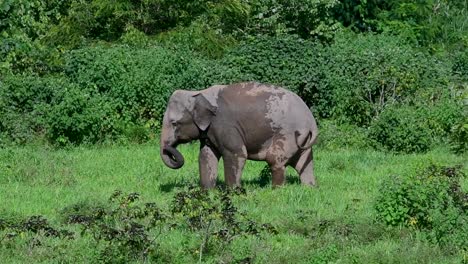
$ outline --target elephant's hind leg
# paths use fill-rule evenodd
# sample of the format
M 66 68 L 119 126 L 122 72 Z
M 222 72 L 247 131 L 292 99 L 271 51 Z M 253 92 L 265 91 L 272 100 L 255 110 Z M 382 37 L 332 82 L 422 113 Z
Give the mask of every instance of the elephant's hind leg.
M 310 148 L 300 153 L 300 156 L 291 164 L 295 169 L 299 175 L 302 184 L 313 186 L 316 186 L 316 181 L 314 173 L 314 168 L 313 155 L 312 148 Z

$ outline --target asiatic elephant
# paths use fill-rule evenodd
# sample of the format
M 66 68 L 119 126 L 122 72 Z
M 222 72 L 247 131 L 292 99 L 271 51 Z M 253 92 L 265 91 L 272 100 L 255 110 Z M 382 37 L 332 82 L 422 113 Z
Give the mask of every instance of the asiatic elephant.
M 289 165 L 295 168 L 298 173 L 303 184 L 315 186 L 316 182 L 313 170 L 313 163 L 312 146 L 316 141 L 318 134 L 316 122 L 311 112 L 301 98 L 292 92 L 280 87 L 254 82 L 246 82 L 227 85 L 216 85 L 200 91 L 177 90 L 170 97 L 163 119 L 160 143 L 160 152 L 163 162 L 170 168 L 177 169 L 183 166 L 184 158 L 176 148 L 180 144 L 200 139 L 199 170 L 202 188 L 211 188 L 215 186 L 217 177 L 218 161 L 222 157 L 224 164 L 224 175 L 227 186 L 239 186 L 241 182 L 241 176 L 246 160 L 262 160 L 268 163 L 272 172 L 272 186 L 282 185 L 285 180 L 285 168 Z

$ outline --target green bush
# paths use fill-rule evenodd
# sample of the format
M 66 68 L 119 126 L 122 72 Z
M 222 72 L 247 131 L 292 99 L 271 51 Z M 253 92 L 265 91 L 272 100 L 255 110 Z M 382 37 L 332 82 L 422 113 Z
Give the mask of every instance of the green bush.
M 435 104 L 408 106 L 402 105 L 398 106 L 388 107 L 376 118 L 371 123 L 368 132 L 369 137 L 376 148 L 383 148 L 391 151 L 411 153 L 412 152 L 423 152 L 428 150 L 437 143 L 443 144 L 447 144 L 453 133 L 452 128 L 463 119 L 463 112 L 456 102 L 447 98 Z
M 38 135 L 44 135 L 53 143 L 78 143 L 88 142 L 93 143 L 107 139 L 114 139 L 121 136 L 133 138 L 139 141 L 149 138 L 150 130 L 159 129 L 168 98 L 175 89 L 199 90 L 218 83 L 223 83 L 238 74 L 215 61 L 198 58 L 187 50 L 172 50 L 168 48 L 152 47 L 144 49 L 130 49 L 125 46 L 116 46 L 109 48 L 99 47 L 80 49 L 67 53 L 65 57 L 64 77 L 50 77 L 42 78 L 24 75 L 9 75 L 2 80 L 0 94 L 1 115 L 0 120 L 2 138 L 9 138 L 18 143 L 24 143 L 32 140 Z
M 323 58 L 325 58 L 320 69 L 325 77 L 323 81 L 319 83 L 318 91 L 321 96 L 328 99 L 317 106 L 319 112 L 327 112 L 329 115 L 360 126 L 366 125 L 386 107 L 393 104 L 404 103 L 412 103 L 433 100 L 440 94 L 446 94 L 448 89 L 449 65 L 425 54 L 417 51 L 400 39 L 393 36 L 365 34 L 361 35 L 349 34 L 340 34 L 335 38 L 335 42 L 324 51 Z
M 450 136 L 450 140 L 451 148 L 455 153 L 463 153 L 467 151 L 468 149 L 468 121 L 466 120 L 462 121 L 458 123 L 452 128 L 452 132 Z
M 70 1 L 54 0 L 49 1 L 41 0 L 5 0 L 0 3 L 0 30 L 1 34 L 0 41 L 0 67 L 0 73 L 15 73 L 32 72 L 40 74 L 46 74 L 50 72 L 57 71 L 60 64 L 60 53 L 55 47 L 51 47 L 43 42 L 43 37 L 49 32 L 53 25 L 58 23 L 58 18 L 65 14 Z
M 464 52 L 457 53 L 453 56 L 455 56 L 454 60 L 453 58 L 452 73 L 456 76 L 460 77 L 462 81 L 467 82 L 468 82 L 468 51 L 465 50 Z
M 369 147 L 369 145 L 366 130 L 365 128 L 358 127 L 354 125 L 343 123 L 345 124 L 340 124 L 333 120 L 322 120 L 319 124 L 319 128 L 320 134 L 318 140 L 318 146 L 319 146 L 331 149 L 339 149 L 345 147 L 354 147 L 362 149 L 363 148 Z
M 325 59 L 321 57 L 322 47 L 309 41 L 304 40 L 295 35 L 286 35 L 281 37 L 259 36 L 249 39 L 230 51 L 223 59 L 223 63 L 232 69 L 237 69 L 237 76 L 233 79 L 242 80 L 256 80 L 262 82 L 281 85 L 297 93 L 304 99 L 308 105 L 311 105 L 317 100 L 316 95 L 308 91 L 315 91 L 314 88 L 322 81 L 324 72 L 320 71 L 320 64 Z
M 432 165 L 419 171 L 414 175 L 406 177 L 392 177 L 383 182 L 379 191 L 375 206 L 378 219 L 388 225 L 404 225 L 425 231 L 431 239 L 441 244 L 454 245 L 463 249 L 467 247 L 468 221 L 468 215 L 465 213 L 468 208 L 468 194 L 461 189 L 460 182 L 465 176 L 459 167 L 445 167 Z
M 336 118 L 360 126 L 365 126 L 387 106 L 400 103 L 414 103 L 420 101 L 437 99 L 439 94 L 448 94 L 448 78 L 450 71 L 449 65 L 417 51 L 394 36 L 376 35 L 359 35 L 342 33 L 336 36 L 334 43 L 328 46 L 323 46 L 291 35 L 279 37 L 258 36 L 245 42 L 227 54 L 223 62 L 231 68 L 239 68 L 241 74 L 239 79 L 250 79 L 282 85 L 296 92 L 305 100 L 308 105 L 312 105 L 319 116 Z
M 47 120 L 47 109 L 54 99 L 59 90 L 69 85 L 66 80 L 57 78 L 41 78 L 23 75 L 8 75 L 0 81 L 0 131 L 4 140 L 8 139 L 17 143 L 22 143 L 33 140 L 34 138 L 45 134 L 47 129 L 46 118 Z
M 96 143 L 108 139 L 115 139 L 118 135 L 122 133 L 123 127 L 119 122 L 120 121 L 115 111 L 114 105 L 104 97 L 88 93 L 84 91 L 80 90 L 79 86 L 71 85 L 71 89 L 60 92 L 55 99 L 56 100 L 53 104 L 49 106 L 46 123 L 48 128 L 47 133 L 48 139 L 53 143 L 57 143 L 62 145 L 70 143 L 76 144 L 87 143 Z
M 102 96 L 94 95 L 63 78 L 50 77 L 44 78 L 22 75 L 8 76 L 1 82 L 3 89 L 0 89 L 0 124 L 3 139 L 21 144 L 33 141 L 38 138 L 43 137 L 54 143 L 81 143 L 86 141 L 93 143 L 117 134 L 116 122 L 119 120 L 113 116 L 114 112 L 111 105 Z
M 222 34 L 222 31 L 218 30 L 212 26 L 204 22 L 197 21 L 186 27 L 179 27 L 171 31 L 159 34 L 157 38 L 162 45 L 171 48 L 176 48 L 178 49 L 183 48 L 194 51 L 206 58 L 211 58 L 218 59 L 222 57 L 230 47 L 232 47 L 238 42 L 230 35 Z
M 411 153 L 412 152 L 423 152 L 429 150 L 432 145 L 432 132 L 429 127 L 423 110 L 412 107 L 395 107 L 391 108 L 388 108 L 382 112 L 378 118 L 373 121 L 369 129 L 369 137 L 373 142 L 375 148 L 383 148 L 391 151 Z
M 205 88 L 213 84 L 212 74 L 218 74 L 221 78 L 223 68 L 214 62 L 198 58 L 193 54 L 187 51 L 175 51 L 163 48 L 153 47 L 146 49 L 131 49 L 121 46 L 116 46 L 111 48 L 100 47 L 81 49 L 69 53 L 66 58 L 66 67 L 65 71 L 70 80 L 89 92 L 105 96 L 110 104 L 115 108 L 117 117 L 125 121 L 138 124 L 157 125 L 162 118 L 162 114 L 165 110 L 167 100 L 175 89 L 186 89 L 195 90 Z
M 246 31 L 252 35 L 264 34 L 273 35 L 279 35 L 287 33 L 300 35 L 303 38 L 312 38 L 329 41 L 341 26 L 333 16 L 333 12 L 340 2 L 336 0 L 248 0 L 251 12 L 251 16 L 246 26 Z

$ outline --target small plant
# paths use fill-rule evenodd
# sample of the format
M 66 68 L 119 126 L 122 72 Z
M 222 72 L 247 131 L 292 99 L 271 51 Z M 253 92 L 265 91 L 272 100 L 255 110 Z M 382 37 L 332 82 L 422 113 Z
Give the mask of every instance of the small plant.
M 369 136 L 375 148 L 382 148 L 391 151 L 407 153 L 420 152 L 424 152 L 430 149 L 432 142 L 432 136 L 431 131 L 427 123 L 425 114 L 422 110 L 409 107 L 391 107 L 383 111 L 378 118 L 373 121 L 369 129 Z
M 251 235 L 259 236 L 262 232 L 277 233 L 276 229 L 271 224 L 259 224 L 248 218 L 235 207 L 232 200 L 233 196 L 242 195 L 246 194 L 245 189 L 239 188 L 224 188 L 220 187 L 216 192 L 209 192 L 193 186 L 187 190 L 177 193 L 173 201 L 171 212 L 176 219 L 180 219 L 183 221 L 176 221 L 176 225 L 181 222 L 191 230 L 199 233 L 201 240 L 199 252 L 199 261 L 201 261 L 204 253 L 209 253 L 209 249 L 214 245 L 219 245 L 218 249 L 222 250 L 235 239 L 242 236 Z M 210 244 L 213 239 L 217 243 Z
M 452 127 L 452 133 L 450 134 L 450 138 L 451 148 L 453 152 L 458 153 L 463 153 L 467 151 L 468 149 L 468 123 L 462 122 L 459 123 Z
M 447 167 L 431 165 L 416 174 L 408 177 L 394 177 L 384 182 L 380 188 L 379 194 L 375 206 L 379 220 L 391 226 L 403 225 L 425 231 L 431 239 L 438 243 L 446 244 L 449 242 L 463 248 L 467 247 L 468 216 L 466 213 L 468 209 L 468 194 L 464 192 L 460 185 L 460 180 L 465 176 L 460 166 L 452 167 Z
M 245 190 L 240 188 L 233 189 L 225 188 L 220 188 L 216 191 L 211 192 L 203 190 L 198 187 L 193 186 L 176 194 L 168 211 L 161 209 L 154 203 L 141 203 L 139 193 L 124 194 L 120 191 L 115 191 L 109 199 L 110 206 L 91 205 L 87 203 L 81 203 L 70 206 L 61 210 L 66 224 L 78 224 L 81 228 L 81 236 L 90 235 L 96 243 L 96 248 L 100 248 L 100 262 L 124 263 L 134 260 L 152 260 L 159 256 L 157 237 L 164 232 L 169 232 L 175 229 L 193 232 L 199 235 L 201 241 L 198 251 L 200 261 L 204 253 L 209 253 L 213 248 L 221 252 L 236 238 L 248 235 L 260 236 L 263 232 L 276 233 L 276 229 L 268 224 L 259 224 L 239 212 L 232 199 L 235 195 L 245 195 Z M 0 221 L 0 229 L 5 223 Z
M 133 259 L 146 259 L 156 249 L 155 238 L 150 237 L 150 232 L 166 220 L 165 216 L 159 208 L 153 203 L 138 204 L 140 196 L 138 193 L 130 193 L 125 195 L 120 191 L 115 191 L 109 199 L 109 201 L 113 206 L 110 208 L 97 207 L 92 210 L 86 209 L 87 213 L 81 214 L 74 214 L 72 213 L 67 216 L 67 223 L 74 224 L 79 224 L 82 228 L 82 235 L 89 232 L 98 244 L 106 244 L 100 255 L 101 262 L 127 262 Z M 69 208 L 65 211 L 79 210 L 80 206 L 73 208 Z
M 40 215 L 34 215 L 36 216 L 31 216 L 24 219 L 10 219 L 0 218 L 0 247 L 4 246 L 11 247 L 12 245 L 17 243 L 18 239 L 22 238 L 26 238 L 28 248 L 31 249 L 42 245 L 45 237 L 59 239 L 75 239 L 75 233 L 65 229 L 60 229 L 52 226 L 46 218 Z

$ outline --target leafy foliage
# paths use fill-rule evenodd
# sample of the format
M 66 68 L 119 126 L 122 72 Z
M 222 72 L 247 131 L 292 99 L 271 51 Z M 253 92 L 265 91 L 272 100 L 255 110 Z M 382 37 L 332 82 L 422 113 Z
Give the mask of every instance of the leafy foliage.
M 201 89 L 209 86 L 212 81 L 207 77 L 208 71 L 216 69 L 217 65 L 203 59 L 197 59 L 189 52 L 174 52 L 170 50 L 161 48 L 143 49 L 137 49 L 130 52 L 124 47 L 115 47 L 110 49 L 101 47 L 73 51 L 67 56 L 65 72 L 72 82 L 76 83 L 88 91 L 106 96 L 115 105 L 117 113 L 125 120 L 132 121 L 148 120 L 152 118 L 159 120 L 165 109 L 166 101 L 175 89 Z M 199 78 L 191 78 L 196 75 Z
M 25 143 L 44 138 L 52 143 L 62 145 L 100 142 L 110 140 L 130 140 L 142 142 L 153 138 L 158 131 L 167 99 L 175 89 L 198 90 L 212 85 L 251 80 L 281 85 L 297 93 L 320 119 L 331 119 L 337 126 L 370 128 L 370 135 L 378 147 L 407 152 L 431 149 L 432 141 L 445 143 L 449 137 L 454 150 L 462 153 L 464 136 L 464 113 L 456 110 L 465 98 L 466 72 L 466 2 L 432 1 L 409 3 L 404 1 L 268 0 L 177 1 L 167 0 L 118 1 L 100 0 L 83 1 L 7 0 L 0 5 L 0 57 L 0 84 L 6 88 L 0 90 L 0 137 L 3 143 Z M 395 110 L 400 107 L 424 109 L 413 114 L 414 126 L 426 131 L 413 134 L 409 129 L 386 126 L 385 119 L 401 119 L 406 110 Z M 393 147 L 389 135 L 409 136 Z
M 28 76 L 6 76 L 0 83 L 2 87 L 0 90 L 0 136 L 19 143 L 30 141 L 39 134 L 43 133 L 47 128 L 46 124 L 47 114 L 45 111 L 54 100 L 57 94 L 63 88 L 67 86 L 66 81 L 62 79 L 50 78 L 39 78 Z
M 57 0 L 50 1 L 38 0 L 7 0 L 0 2 L 0 59 L 0 73 L 9 72 L 17 73 L 26 72 L 33 72 L 43 74 L 55 71 L 60 64 L 60 52 L 53 48 L 47 46 L 43 39 L 54 25 L 57 24 L 61 16 L 65 14 L 70 2 Z
M 130 193 L 126 195 L 119 191 L 115 191 L 108 201 L 114 204 L 112 208 L 97 207 L 92 210 L 83 210 L 83 207 L 78 206 L 73 206 L 65 209 L 67 223 L 72 224 L 79 224 L 82 228 L 81 234 L 90 233 L 98 245 L 99 244 L 107 241 L 107 245 L 102 249 L 100 256 L 101 262 L 119 263 L 123 263 L 133 259 L 147 259 L 151 254 L 155 254 L 155 248 L 154 239 L 150 237 L 149 232 L 153 229 L 160 228 L 167 218 L 162 211 L 153 203 L 146 203 L 142 205 L 137 204 L 139 197 L 139 193 Z
M 318 146 L 331 149 L 338 149 L 350 147 L 355 147 L 360 149 L 365 148 L 370 146 L 369 142 L 366 128 L 359 127 L 355 125 L 346 123 L 340 125 L 337 121 L 329 120 L 322 120 L 319 126 L 320 136 L 318 139 Z
M 423 152 L 429 150 L 435 143 L 440 142 L 447 143 L 447 139 L 454 136 L 453 126 L 457 124 L 458 120 L 463 120 L 463 113 L 456 103 L 446 99 L 433 105 L 426 105 L 389 107 L 384 110 L 377 118 L 372 121 L 368 131 L 368 136 L 373 142 L 374 147 L 378 148 L 382 148 L 393 151 L 410 153 L 415 152 Z
M 338 22 L 333 16 L 333 12 L 339 3 L 337 0 L 320 0 L 316 1 L 306 0 L 295 0 L 291 1 L 279 0 L 251 0 L 250 2 L 252 17 L 247 25 L 247 30 L 252 34 L 258 34 L 279 35 L 287 33 L 290 34 L 296 34 L 304 38 L 310 37 L 322 40 L 328 40 L 332 39 L 335 33 L 340 27 Z
M 30 142 L 38 136 L 43 136 L 53 143 L 65 144 L 72 143 L 78 144 L 87 142 L 94 143 L 123 136 L 144 140 L 150 137 L 152 129 L 159 129 L 166 102 L 173 91 L 177 89 L 201 89 L 218 82 L 230 72 L 216 62 L 203 59 L 194 59 L 189 51 L 172 52 L 167 48 L 137 49 L 130 52 L 124 46 L 110 48 L 98 47 L 78 50 L 68 53 L 65 58 L 64 76 L 42 78 L 30 76 L 8 75 L 0 82 L 4 88 L 0 90 L 1 118 L 0 116 L 1 137 L 19 143 Z M 200 78 L 191 78 L 196 75 Z
M 451 145 L 452 151 L 453 149 L 455 153 L 463 153 L 467 151 L 468 149 L 468 123 L 464 122 L 459 122 L 452 128 L 452 132 L 450 136 Z
M 374 140 L 376 146 L 381 146 L 389 150 L 400 152 L 405 152 L 409 153 L 414 152 L 422 152 L 426 151 L 431 147 L 432 141 L 432 135 L 421 110 L 413 108 L 407 107 L 405 108 L 389 108 L 380 115 L 371 125 L 369 133 L 369 137 Z
M 437 99 L 437 94 L 447 93 L 448 87 L 446 79 L 449 69 L 445 63 L 415 50 L 398 38 L 382 35 L 365 35 L 353 36 L 341 35 L 336 38 L 335 44 L 325 51 L 324 71 L 325 81 L 317 88 L 319 94 L 326 99 L 319 107 L 330 116 L 350 121 L 361 126 L 366 125 L 383 110 L 388 106 L 395 104 L 406 104 Z
M 239 80 L 256 80 L 262 82 L 275 84 L 284 86 L 298 93 L 305 99 L 309 105 L 313 101 L 303 94 L 303 91 L 319 82 L 323 73 L 319 71 L 314 71 L 321 62 L 320 57 L 321 46 L 302 39 L 297 36 L 286 35 L 281 37 L 259 36 L 246 41 L 238 47 L 230 51 L 222 61 L 231 68 L 238 68 Z
M 231 189 L 229 188 L 219 188 L 219 192 L 215 194 L 207 192 L 196 187 L 190 187 L 188 191 L 177 193 L 174 199 L 171 211 L 176 220 L 182 218 L 178 223 L 183 223 L 179 226 L 188 228 L 192 230 L 197 230 L 201 232 L 200 236 L 203 240 L 199 252 L 201 261 L 203 253 L 208 253 L 210 248 L 214 248 L 220 250 L 237 238 L 241 236 L 253 235 L 258 236 L 263 232 L 278 233 L 272 225 L 266 224 L 259 225 L 254 221 L 246 218 L 245 214 L 238 211 L 232 200 L 232 196 L 245 194 L 245 190 L 240 188 Z
M 282 85 L 298 93 L 318 115 L 325 118 L 330 117 L 361 126 L 366 126 L 387 107 L 395 105 L 412 104 L 431 100 L 434 105 L 451 93 L 447 79 L 450 69 L 448 64 L 417 51 L 407 44 L 402 44 L 400 39 L 391 36 L 379 35 L 363 35 L 357 36 L 347 33 L 337 35 L 333 44 L 325 46 L 292 36 L 276 37 L 261 36 L 245 42 L 225 56 L 225 65 L 239 68 L 241 78 Z
M 390 178 L 382 184 L 375 206 L 379 220 L 384 222 L 388 225 L 405 225 L 423 230 L 427 232 L 430 238 L 439 243 L 444 244 L 452 243 L 462 248 L 467 248 L 467 241 L 468 215 L 465 213 L 468 208 L 468 194 L 464 192 L 460 185 L 460 181 L 465 177 L 460 167 L 444 167 L 432 165 L 423 169 L 416 174 L 408 177 L 394 177 Z
M 438 49 L 446 45 L 452 48 L 463 50 L 467 43 L 466 35 L 468 31 L 466 23 L 467 7 L 468 1 L 451 1 L 447 0 L 443 1 L 438 0 L 422 1 L 417 1 L 410 3 L 400 0 L 395 0 L 390 2 L 385 9 L 380 12 L 377 16 L 379 19 L 379 26 L 383 31 L 387 31 L 399 34 L 406 38 L 423 45 L 428 46 L 434 49 Z
M 400 36 L 419 46 L 429 47 L 431 51 L 451 50 L 465 50 L 467 43 L 467 36 L 468 28 L 466 22 L 468 2 L 464 0 L 460 1 L 444 0 L 413 1 L 395 0 L 386 1 L 374 0 L 360 1 L 354 0 L 344 0 L 336 10 L 335 17 L 345 25 L 358 31 L 365 32 L 370 30 L 376 32 L 385 32 Z
M 78 224 L 81 228 L 81 235 L 90 234 L 98 246 L 104 244 L 100 254 L 100 262 L 126 262 L 132 260 L 141 260 L 158 259 L 162 253 L 158 251 L 158 236 L 175 229 L 188 230 L 199 234 L 200 242 L 199 258 L 201 259 L 204 253 L 208 253 L 212 250 L 220 250 L 228 244 L 239 237 L 249 235 L 259 236 L 265 232 L 276 234 L 276 229 L 268 224 L 258 224 L 254 221 L 246 218 L 234 205 L 233 196 L 245 194 L 245 189 L 230 189 L 222 188 L 215 192 L 208 192 L 195 187 L 191 187 L 185 190 L 175 194 L 174 198 L 169 210 L 160 209 L 155 203 L 140 203 L 140 195 L 136 193 L 125 194 L 120 191 L 115 191 L 109 199 L 111 206 L 98 206 L 93 208 L 84 204 L 77 204 L 61 210 L 67 224 Z
M 18 143 L 30 142 L 37 136 L 44 137 L 55 143 L 81 143 L 85 141 L 94 142 L 112 135 L 116 130 L 114 120 L 110 120 L 112 112 L 109 108 L 109 103 L 104 101 L 102 97 L 94 96 L 63 78 L 42 78 L 27 76 L 8 76 L 3 82 L 3 88 L 0 92 L 0 105 L 2 105 L 2 117 L 0 121 L 3 137 Z

